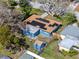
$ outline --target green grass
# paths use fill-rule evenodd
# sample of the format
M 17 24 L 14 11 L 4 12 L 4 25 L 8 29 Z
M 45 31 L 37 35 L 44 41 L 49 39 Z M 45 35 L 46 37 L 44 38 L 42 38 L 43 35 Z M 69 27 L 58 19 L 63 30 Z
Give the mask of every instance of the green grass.
M 31 12 L 33 14 L 38 14 L 39 15 L 43 13 L 44 12 L 39 9 L 37 9 L 33 8 Z

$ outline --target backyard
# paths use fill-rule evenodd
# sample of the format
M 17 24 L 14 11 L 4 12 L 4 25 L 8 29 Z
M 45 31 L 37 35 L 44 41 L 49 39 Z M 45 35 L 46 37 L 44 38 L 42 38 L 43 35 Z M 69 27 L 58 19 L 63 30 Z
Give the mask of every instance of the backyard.
M 67 55 L 65 57 L 62 53 L 61 55 L 61 52 L 59 52 L 57 44 L 59 43 L 57 42 L 59 41 L 55 40 L 53 41 L 45 48 L 43 54 L 42 52 L 41 56 L 46 58 L 47 59 L 79 59 L 79 55 L 73 56 L 71 57 Z

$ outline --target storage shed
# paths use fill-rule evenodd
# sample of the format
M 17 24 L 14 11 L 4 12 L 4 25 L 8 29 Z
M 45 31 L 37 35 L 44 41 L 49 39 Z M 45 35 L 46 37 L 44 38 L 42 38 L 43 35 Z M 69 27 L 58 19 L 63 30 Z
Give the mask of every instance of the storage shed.
M 46 42 L 41 41 L 37 40 L 36 40 L 34 44 L 34 49 L 35 49 L 40 52 L 41 50 L 42 52 L 42 49 L 46 46 Z

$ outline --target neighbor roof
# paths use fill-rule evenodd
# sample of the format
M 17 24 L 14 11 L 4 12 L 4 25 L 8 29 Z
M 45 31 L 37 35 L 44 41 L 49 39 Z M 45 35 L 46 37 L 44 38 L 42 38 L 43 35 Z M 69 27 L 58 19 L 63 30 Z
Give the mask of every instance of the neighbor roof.
M 34 57 L 38 59 L 46 59 L 44 58 L 43 58 L 36 54 L 30 51 L 26 51 L 25 49 L 25 52 L 21 55 L 19 59 L 34 59 Z
M 75 9 L 75 11 L 79 12 L 79 2 Z
M 65 48 L 69 49 L 73 46 L 76 46 L 79 42 L 78 38 L 77 38 L 70 36 L 65 36 L 67 37 L 63 39 L 59 44 L 59 46 L 61 46 Z
M 27 24 L 40 28 L 46 31 L 47 32 L 53 32 L 51 31 L 55 30 L 56 26 L 50 26 L 48 25 L 52 25 L 56 23 L 57 25 L 61 25 L 61 23 L 54 20 L 44 19 L 43 19 L 38 15 L 33 15 L 31 16 L 24 21 L 23 22 L 23 27 L 27 26 L 25 25 Z
M 68 35 L 79 38 L 79 28 L 75 26 L 71 25 L 67 26 L 61 33 L 63 35 Z

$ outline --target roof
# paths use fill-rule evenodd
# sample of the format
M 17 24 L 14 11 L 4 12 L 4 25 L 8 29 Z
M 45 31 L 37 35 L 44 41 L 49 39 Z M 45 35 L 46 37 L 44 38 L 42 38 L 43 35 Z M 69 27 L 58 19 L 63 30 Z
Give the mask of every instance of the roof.
M 74 46 L 78 45 L 79 41 L 78 38 L 77 38 L 70 36 L 65 36 L 67 37 L 63 39 L 59 44 L 59 46 L 61 46 L 65 48 L 69 49 L 73 46 Z
M 30 33 L 35 33 L 40 30 L 38 29 L 40 28 L 37 28 L 33 26 L 29 25 L 27 25 L 27 29 L 28 31 L 29 29 Z
M 31 6 L 34 8 L 35 8 L 39 9 L 41 5 L 42 6 L 43 5 L 37 2 L 30 2 Z
M 46 31 L 46 32 L 51 32 L 56 29 L 55 28 L 59 25 L 61 25 L 61 23 L 57 21 L 54 20 L 45 19 L 41 18 L 41 16 L 38 15 L 33 15 L 31 16 L 22 22 L 23 27 L 25 28 L 26 24 L 32 25 L 32 26 L 40 28 L 40 29 L 43 29 L 44 31 Z M 55 25 L 54 24 L 55 24 Z M 54 26 L 53 25 L 54 25 Z
M 32 56 L 27 54 L 28 53 L 26 53 L 22 54 L 22 56 L 18 59 L 32 59 Z
M 75 26 L 70 25 L 68 26 L 59 34 L 64 35 L 68 35 L 79 38 L 79 28 Z
M 42 45 L 43 43 L 43 41 L 36 40 L 34 44 Z
M 38 55 L 30 51 L 25 50 L 25 52 L 21 55 L 19 59 L 35 59 L 35 58 L 39 59 L 46 59 L 42 57 L 41 57 Z M 32 57 L 36 57 L 34 58 Z

